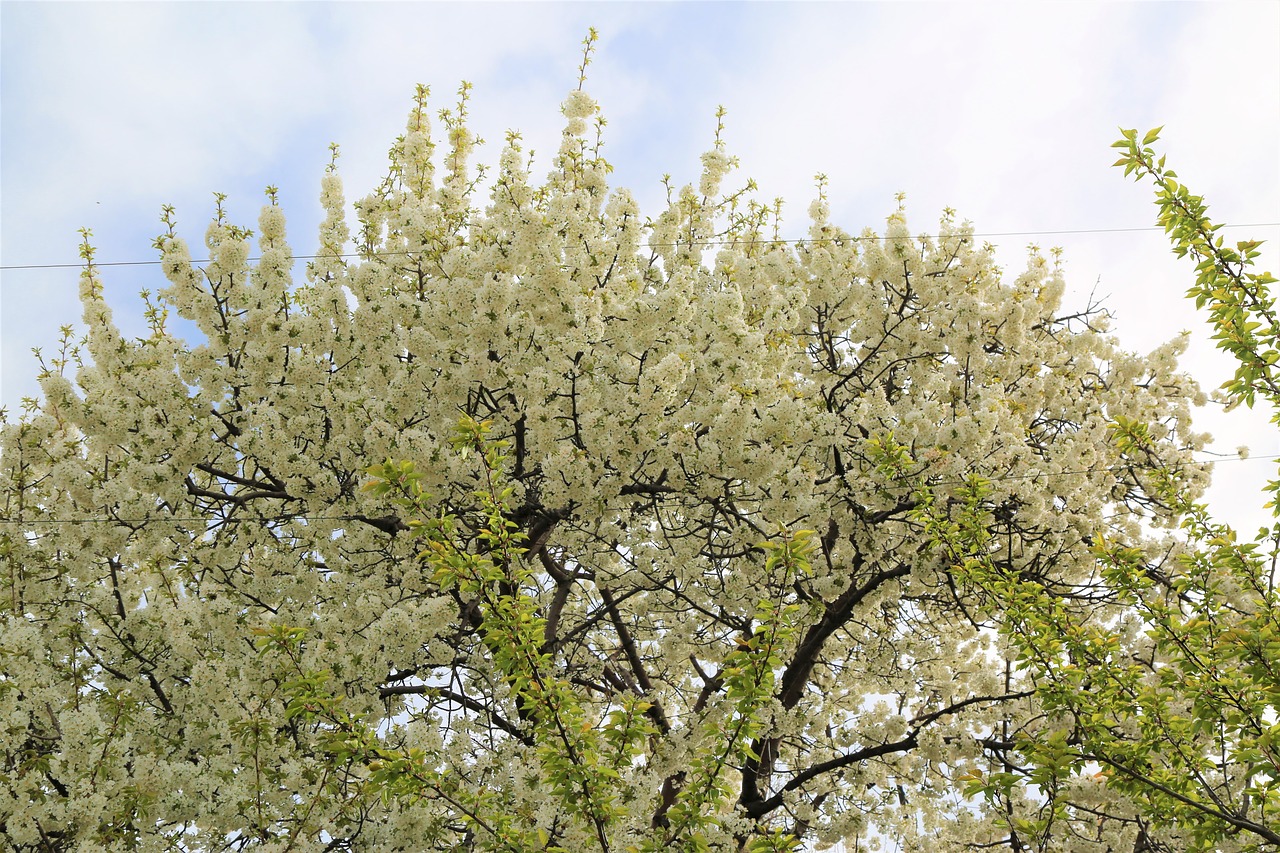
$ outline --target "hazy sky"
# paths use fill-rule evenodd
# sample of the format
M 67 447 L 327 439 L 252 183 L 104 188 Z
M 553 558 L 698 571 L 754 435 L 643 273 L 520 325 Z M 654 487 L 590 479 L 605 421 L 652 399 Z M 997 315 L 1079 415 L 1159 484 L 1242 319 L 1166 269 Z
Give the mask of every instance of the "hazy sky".
M 1232 370 L 1183 296 L 1192 268 L 1175 260 L 1155 230 L 1030 236 L 1006 232 L 1144 228 L 1154 221 L 1151 187 L 1124 181 L 1112 164 L 1117 127 L 1165 126 L 1163 147 L 1182 179 L 1207 198 L 1219 222 L 1270 225 L 1226 231 L 1230 239 L 1266 238 L 1263 269 L 1280 269 L 1280 2 L 706 4 L 4 3 L 0 5 L 0 264 L 76 263 L 79 226 L 92 227 L 101 262 L 151 260 L 161 204 L 176 205 L 182 235 L 199 247 L 216 191 L 227 193 L 232 218 L 253 226 L 266 184 L 278 185 L 296 254 L 314 251 L 319 179 L 332 141 L 340 144 L 348 198 L 363 196 L 381 177 L 387 149 L 404 124 L 415 82 L 430 84 L 436 106 L 450 106 L 460 79 L 473 82 L 473 123 L 489 142 L 480 159 L 495 158 L 506 128 L 517 128 L 538 152 L 553 152 L 560 128 L 559 103 L 576 81 L 580 42 L 590 25 L 602 36 L 586 85 L 609 117 L 605 154 L 651 216 L 657 212 L 663 172 L 684 183 L 697 175 L 699 154 L 710 146 L 718 103 L 726 106 L 728 144 L 766 198 L 787 198 L 789 234 L 802 235 L 816 171 L 829 175 L 833 220 L 849 230 L 881 226 L 902 190 L 914 230 L 928 232 L 948 205 L 999 246 L 1006 269 L 1017 272 L 1029 242 L 1063 247 L 1077 305 L 1095 288 L 1116 316 L 1115 331 L 1130 349 L 1146 351 L 1186 328 L 1196 333 L 1184 365 L 1211 388 Z M 78 320 L 76 268 L 0 271 L 0 404 L 10 409 L 36 390 L 31 347 L 54 343 L 58 326 Z M 1247 526 L 1261 522 L 1256 491 L 1275 465 L 1256 461 L 1219 464 L 1213 505 Z M 1280 437 L 1262 413 L 1205 413 L 1202 421 L 1225 451 L 1249 443 L 1255 455 L 1280 452 Z M 166 284 L 155 266 L 125 266 L 105 271 L 108 296 L 122 329 L 141 331 L 136 291 Z

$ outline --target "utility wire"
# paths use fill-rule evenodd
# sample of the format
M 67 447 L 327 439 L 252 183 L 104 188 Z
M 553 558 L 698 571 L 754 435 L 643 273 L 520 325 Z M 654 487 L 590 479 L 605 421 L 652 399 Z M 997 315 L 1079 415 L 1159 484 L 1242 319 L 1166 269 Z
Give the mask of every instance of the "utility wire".
M 775 245 L 794 245 L 885 240 L 883 235 L 849 235 L 840 237 L 777 239 L 697 240 L 690 243 L 701 246 L 748 245 L 754 244 Z M 969 237 L 1018 237 L 1165 231 L 1160 225 L 1139 227 L 1090 229 L 1073 229 L 974 233 Z M 75 263 L 56 263 L 0 265 L 0 271 L 73 268 L 83 268 L 87 265 L 82 261 Z M 161 260 L 138 260 L 134 261 L 121 261 L 93 262 L 94 267 L 153 266 L 165 263 Z M 342 259 L 366 257 L 365 253 L 351 252 L 332 255 L 311 254 L 291 256 L 293 260 L 313 260 L 325 257 Z M 1220 228 L 1263 228 L 1280 227 L 1280 221 L 1221 225 Z M 372 257 L 387 257 L 411 255 L 416 252 L 398 251 L 374 252 Z M 641 248 L 657 249 L 679 247 L 683 243 L 640 244 Z M 909 239 L 937 239 L 943 236 L 938 234 L 916 234 Z M 210 263 L 212 259 L 191 260 L 192 264 Z M 260 256 L 246 258 L 247 261 L 261 261 Z
M 229 518 L 219 519 L 209 516 L 182 517 L 176 516 L 159 516 L 143 518 L 91 517 L 64 519 L 32 519 L 26 520 L 0 519 L 0 524 L 8 526 L 113 523 L 136 525 L 155 522 L 186 523 L 269 523 L 290 520 L 327 521 L 369 521 L 365 516 L 348 514 L 340 515 L 314 515 L 305 513 L 267 517 Z M 987 482 L 996 482 L 1035 479 L 1118 471 L 1127 469 L 1118 466 L 1114 467 L 1068 470 L 1049 474 L 1037 473 L 983 477 Z M 1220 461 L 1267 461 L 1280 459 L 1280 455 L 1251 456 L 1246 459 L 1228 453 Z M 967 480 L 954 478 L 929 481 L 931 485 L 963 485 Z M 1196 460 L 1202 463 L 1209 463 L 1215 460 Z

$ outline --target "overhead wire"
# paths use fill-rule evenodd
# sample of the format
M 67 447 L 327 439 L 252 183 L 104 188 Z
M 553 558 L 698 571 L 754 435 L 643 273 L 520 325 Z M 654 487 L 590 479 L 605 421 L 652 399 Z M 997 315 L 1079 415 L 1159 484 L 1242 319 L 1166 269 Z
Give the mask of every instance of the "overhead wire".
M 702 246 L 719 246 L 743 244 L 788 245 L 874 241 L 885 239 L 883 235 L 846 235 L 837 237 L 754 239 L 749 240 L 697 239 L 689 242 Z M 1161 226 L 1137 227 L 1040 230 L 973 233 L 965 236 L 976 238 L 1061 236 L 1068 235 L 1145 232 L 1164 232 Z M 405 256 L 416 253 L 404 250 L 371 253 L 351 252 L 335 254 L 315 254 L 293 255 L 293 260 L 314 260 L 322 258 L 349 259 L 353 258 Z M 86 261 L 73 262 L 0 265 L 0 271 L 77 268 L 86 267 Z M 155 266 L 163 264 L 164 260 L 132 260 L 128 261 L 93 261 L 93 267 Z M 1218 226 L 1222 228 L 1265 228 L 1280 227 L 1280 222 L 1235 223 Z M 681 243 L 641 243 L 641 249 L 669 248 L 685 244 Z M 938 234 L 913 234 L 910 239 L 937 239 L 945 236 Z M 211 263 L 213 259 L 206 258 L 189 261 L 193 264 Z M 245 259 L 250 262 L 262 260 L 260 255 Z

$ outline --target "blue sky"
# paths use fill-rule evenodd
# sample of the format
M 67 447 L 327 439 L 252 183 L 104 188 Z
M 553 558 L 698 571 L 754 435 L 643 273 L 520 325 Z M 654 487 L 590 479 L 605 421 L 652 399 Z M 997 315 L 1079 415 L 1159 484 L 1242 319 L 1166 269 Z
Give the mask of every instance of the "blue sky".
M 176 205 L 181 233 L 199 246 L 216 191 L 227 193 L 233 219 L 252 225 L 267 183 L 278 186 L 297 254 L 314 250 L 319 179 L 332 141 L 340 144 L 348 198 L 363 195 L 381 176 L 387 148 L 402 127 L 416 82 L 430 84 L 436 106 L 449 106 L 460 79 L 473 82 L 473 123 L 489 142 L 479 158 L 495 158 L 506 128 L 518 128 L 537 152 L 553 152 L 560 128 L 559 103 L 576 81 L 580 41 L 592 25 L 602 36 L 587 84 L 607 115 L 606 154 L 649 214 L 656 213 L 662 173 L 690 181 L 712 137 L 716 105 L 727 107 L 727 142 L 766 198 L 786 198 L 789 232 L 802 233 L 816 171 L 829 175 L 833 219 L 849 230 L 881 226 L 902 190 L 914 230 L 930 231 L 944 205 L 973 221 L 979 233 L 1141 227 L 1153 222 L 1150 187 L 1125 182 L 1110 166 L 1118 126 L 1166 126 L 1163 145 L 1182 178 L 1210 201 L 1213 216 L 1228 223 L 1280 223 L 1280 2 L 1143 3 L 480 3 L 6 3 L 0 4 L 0 258 L 7 265 L 76 262 L 79 226 L 91 227 L 100 261 L 151 260 L 161 204 Z M 1008 270 L 1019 268 L 1027 242 L 1063 246 L 1077 303 L 1095 286 L 1117 317 L 1115 331 L 1131 349 L 1146 351 L 1185 328 L 1197 333 L 1185 366 L 1212 388 L 1231 371 L 1182 294 L 1191 280 L 1157 231 L 1095 234 L 992 237 Z M 77 320 L 76 269 L 0 270 L 0 404 L 10 408 L 36 390 L 31 346 L 52 345 L 60 325 Z M 1275 469 L 1265 462 L 1219 464 L 1214 506 L 1249 527 L 1257 488 Z M 1280 439 L 1261 413 L 1206 413 L 1201 420 L 1227 451 L 1247 442 L 1256 454 L 1280 452 Z M 108 269 L 107 293 L 124 330 L 140 330 L 137 290 L 164 286 L 157 267 Z M 1227 232 L 1269 240 L 1262 267 L 1277 271 L 1280 226 Z

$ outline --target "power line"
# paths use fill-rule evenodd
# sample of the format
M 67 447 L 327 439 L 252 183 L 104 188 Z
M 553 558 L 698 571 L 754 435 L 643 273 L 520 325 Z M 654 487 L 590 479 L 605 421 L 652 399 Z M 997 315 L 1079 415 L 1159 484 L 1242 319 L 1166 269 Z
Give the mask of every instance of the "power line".
M 0 524 L 8 526 L 113 523 L 136 525 L 156 522 L 208 524 L 213 521 L 221 523 L 272 523 L 295 520 L 318 521 L 358 521 L 367 522 L 369 518 L 359 515 L 315 515 L 302 513 L 282 515 L 274 517 L 257 517 L 217 519 L 207 516 L 182 517 L 178 516 L 161 516 L 141 518 L 93 517 L 62 519 L 32 519 L 26 520 L 0 519 Z M 1036 473 L 983 477 L 988 482 L 1045 479 L 1067 476 L 1119 471 L 1128 469 L 1116 466 L 1061 471 L 1050 474 Z M 1228 461 L 1243 462 L 1280 460 L 1280 454 L 1259 456 L 1239 457 L 1232 454 L 1215 461 Z M 963 485 L 967 480 L 954 478 L 930 481 L 930 485 Z M 1216 460 L 1196 460 L 1202 463 L 1210 463 Z
M 362 521 L 358 516 L 296 515 L 295 514 L 273 517 L 217 518 L 210 516 L 193 517 L 161 516 L 138 518 L 95 517 L 62 519 L 30 519 L 26 520 L 0 519 L 0 525 L 20 526 L 25 525 L 74 525 L 104 523 L 117 523 L 129 525 L 138 525 L 157 522 L 209 524 L 215 522 L 222 524 L 264 522 L 278 522 L 288 520 L 304 520 L 313 521 L 326 520 L 349 521 Z
M 734 240 L 693 240 L 692 244 L 702 246 L 719 246 L 745 244 L 788 245 L 874 241 L 885 239 L 883 235 L 862 236 L 849 235 L 844 237 Z M 971 238 L 1049 236 L 1164 231 L 1163 227 L 1155 226 L 1085 229 L 1071 229 L 974 233 Z M 85 268 L 84 261 L 73 263 L 55 263 L 0 265 L 0 271 L 73 268 Z M 93 262 L 95 267 L 153 266 L 163 264 L 162 260 L 122 261 Z M 333 255 L 308 254 L 292 256 L 293 260 L 314 260 L 324 257 L 342 259 L 367 257 L 364 253 L 352 252 Z M 1265 228 L 1280 227 L 1280 221 L 1223 225 L 1219 228 Z M 371 257 L 388 257 L 412 255 L 416 252 L 398 251 L 375 252 Z M 639 244 L 643 249 L 672 248 L 684 243 L 664 243 L 660 244 Z M 912 240 L 923 239 L 937 239 L 943 236 L 938 234 L 919 234 L 910 236 Z M 211 258 L 191 260 L 192 265 L 210 263 Z M 245 261 L 261 261 L 261 256 L 248 257 Z

